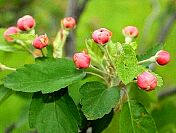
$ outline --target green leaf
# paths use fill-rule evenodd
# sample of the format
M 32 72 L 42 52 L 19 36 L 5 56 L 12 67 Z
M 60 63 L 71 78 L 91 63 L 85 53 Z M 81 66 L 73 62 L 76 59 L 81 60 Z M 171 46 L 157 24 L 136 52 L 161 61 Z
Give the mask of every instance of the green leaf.
M 132 42 L 128 45 L 132 45 L 131 46 L 135 51 L 137 49 L 138 45 L 136 42 Z
M 146 51 L 145 54 L 139 55 L 137 56 L 139 61 L 141 61 L 149 58 L 155 55 L 158 51 L 162 49 L 164 45 L 162 44 L 158 44 L 156 45 L 155 45 L 151 48 Z
M 4 84 L 6 87 L 16 91 L 29 92 L 35 92 L 42 91 L 42 93 L 48 93 L 56 91 L 66 87 L 74 82 L 81 80 L 85 75 L 82 70 L 78 70 L 76 69 L 74 64 L 71 60 L 62 58 L 60 59 L 46 60 L 42 62 L 39 62 L 35 64 L 29 64 L 24 66 L 24 68 L 17 69 L 17 71 L 12 73 L 6 77 Z
M 35 93 L 32 100 L 30 107 L 29 114 L 29 124 L 31 128 L 35 128 L 41 133 L 78 133 L 78 125 L 80 121 L 80 116 L 76 106 L 72 100 L 68 95 L 68 94 L 64 92 L 61 89 L 61 91 L 50 94 L 47 94 L 43 95 L 39 93 Z
M 138 64 L 136 63 L 138 63 L 135 52 L 131 46 L 129 45 L 123 45 L 123 48 L 121 53 L 116 62 L 116 64 L 117 74 L 124 84 L 127 84 L 131 82 L 137 75 L 143 71 L 139 65 L 138 67 Z
M 119 42 L 115 43 L 114 43 L 111 41 L 106 45 L 110 55 L 114 61 L 117 60 L 118 56 L 120 53 L 121 48 L 122 48 L 121 44 Z
M 120 111 L 119 124 L 119 129 L 120 133 L 156 133 L 156 126 L 154 121 L 152 117 L 146 110 L 142 104 L 138 103 L 139 102 L 132 100 L 130 100 L 126 103 L 125 103 L 123 107 L 121 113 Z
M 13 91 L 9 89 L 4 87 L 3 85 L 0 85 L 0 104 L 4 101 L 10 96 L 11 96 L 12 92 Z
M 101 49 L 98 44 L 94 43 L 91 39 L 87 40 L 86 41 L 86 45 L 88 52 L 88 53 L 91 57 L 91 62 L 96 66 L 97 66 L 102 63 L 104 54 L 102 50 Z
M 13 46 L 16 44 L 12 43 L 8 43 L 7 40 L 6 42 L 3 36 L 5 29 L 1 28 L 0 29 L 0 50 L 3 51 L 8 52 L 12 52 L 17 50 L 18 49 Z
M 21 33 L 17 33 L 19 34 L 14 34 L 10 36 L 15 40 L 28 41 L 33 41 L 35 39 L 36 35 L 34 34 L 30 34 L 22 33 L 24 34 Z
M 163 85 L 163 81 L 162 77 L 157 74 L 153 72 L 151 73 L 154 74 L 156 76 L 157 80 L 157 85 L 158 87 L 162 87 Z
M 63 55 L 63 49 L 66 39 L 69 34 L 69 31 L 67 30 L 60 30 L 57 34 L 54 41 L 53 42 L 53 54 L 54 58 L 61 58 Z
M 6 52 L 12 52 L 18 50 L 16 48 L 8 45 L 9 44 L 3 43 L 0 42 L 1 43 L 0 46 L 0 50 Z M 5 45 L 4 46 L 4 44 L 5 44 Z
M 141 103 L 148 109 L 150 109 L 151 105 L 152 104 L 157 102 L 158 101 L 157 92 L 156 90 L 150 91 L 152 92 L 147 92 L 143 90 L 139 89 L 139 88 L 136 83 L 132 83 L 130 86 L 130 89 L 129 93 L 130 97 L 132 100 L 136 100 Z
M 81 95 L 79 91 L 79 90 L 81 87 L 83 85 L 88 82 L 99 81 L 100 82 L 103 80 L 96 76 L 90 76 L 88 77 L 87 77 L 84 79 L 74 83 L 68 86 L 68 90 L 69 94 L 72 98 L 76 105 L 78 105 L 79 104 L 81 99 Z
M 84 114 L 88 120 L 94 120 L 100 118 L 102 118 L 104 115 L 109 113 L 116 104 L 119 99 L 120 95 L 120 94 L 117 87 L 107 88 L 107 86 L 99 82 L 90 82 L 85 84 L 80 88 L 80 92 L 82 96 L 81 102 L 82 106 L 82 110 Z

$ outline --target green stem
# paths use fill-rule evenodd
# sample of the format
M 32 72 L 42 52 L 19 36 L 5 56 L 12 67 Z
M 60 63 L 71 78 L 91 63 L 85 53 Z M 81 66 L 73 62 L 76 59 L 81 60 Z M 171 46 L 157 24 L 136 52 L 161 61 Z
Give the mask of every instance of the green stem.
M 27 47 L 26 46 L 24 42 L 20 40 L 16 40 L 16 44 L 17 42 L 19 44 L 31 54 L 34 56 L 32 50 Z
M 44 52 L 42 48 L 41 50 L 41 54 L 42 52 L 43 57 L 47 57 L 46 56 Z
M 107 73 L 97 68 L 92 65 L 90 65 L 90 69 L 91 68 L 96 71 L 102 74 L 113 76 L 113 75 Z
M 115 72 L 115 65 L 114 65 L 108 50 L 106 46 L 105 47 L 105 54 L 106 54 L 108 58 L 108 62 L 110 65 L 114 70 Z
M 126 36 L 125 38 L 125 42 L 126 44 L 130 44 L 132 42 L 133 38 Z
M 16 71 L 16 69 L 14 68 L 8 67 L 2 64 L 0 64 L 0 69 L 3 70 L 7 70 Z
M 151 62 L 151 63 L 156 61 L 156 56 L 154 56 L 150 58 L 145 60 L 141 61 L 138 62 L 139 65 L 146 63 Z
M 9 67 L 5 67 L 6 70 L 16 71 L 16 69 L 14 68 Z
M 102 79 L 107 83 L 109 83 L 104 79 L 105 78 L 100 75 L 92 72 L 87 72 L 85 73 L 90 74 L 98 77 Z
M 114 112 L 116 112 L 120 111 L 121 107 L 126 100 L 126 94 L 127 96 L 126 92 L 127 93 L 124 87 L 123 87 L 120 92 L 120 98 L 117 104 L 114 109 Z

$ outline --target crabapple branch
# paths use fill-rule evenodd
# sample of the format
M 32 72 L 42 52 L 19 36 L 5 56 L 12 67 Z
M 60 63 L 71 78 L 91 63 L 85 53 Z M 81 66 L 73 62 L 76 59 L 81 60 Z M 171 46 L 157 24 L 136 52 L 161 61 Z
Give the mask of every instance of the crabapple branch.
M 162 26 L 161 30 L 158 32 L 161 34 L 159 34 L 157 42 L 160 44 L 162 44 L 165 40 L 171 28 L 175 22 L 176 20 L 176 12 L 174 12 L 167 20 L 167 22 L 163 25 L 165 26 Z
M 71 16 L 75 18 L 77 22 L 78 25 L 79 21 L 79 20 L 82 13 L 86 7 L 87 4 L 89 0 L 83 0 L 83 2 L 79 3 L 79 1 L 77 0 L 69 0 L 68 2 L 67 13 L 66 11 L 66 16 Z M 72 56 L 75 51 L 75 45 L 76 41 L 75 36 L 75 32 L 73 31 L 72 30 L 67 38 L 67 41 L 65 47 L 65 51 L 67 56 L 72 57 Z
M 153 23 L 156 19 L 158 16 L 160 12 L 160 4 L 158 0 L 150 0 L 152 7 L 153 7 L 152 10 L 151 14 L 147 17 L 145 22 L 143 31 L 142 38 L 140 44 L 142 44 L 143 45 L 146 41 L 150 31 L 151 27 Z
M 16 127 L 15 123 L 13 123 L 6 128 L 4 133 L 11 133 Z
M 171 88 L 173 89 L 168 89 L 159 93 L 158 95 L 158 99 L 161 100 L 169 96 L 175 95 L 176 93 L 176 88 Z

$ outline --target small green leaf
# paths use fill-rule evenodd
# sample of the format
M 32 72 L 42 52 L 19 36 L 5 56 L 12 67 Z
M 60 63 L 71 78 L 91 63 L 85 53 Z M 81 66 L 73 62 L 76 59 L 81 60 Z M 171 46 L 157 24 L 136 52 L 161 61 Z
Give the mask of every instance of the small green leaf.
M 130 100 L 126 103 L 125 103 L 123 107 L 121 113 L 120 111 L 119 124 L 119 132 L 122 133 L 156 133 L 156 126 L 154 121 L 152 117 L 146 110 L 142 104 L 138 103 L 139 102 L 132 100 Z
M 153 72 L 151 73 L 154 74 L 156 76 L 157 80 L 157 85 L 158 87 L 162 87 L 163 85 L 163 81 L 162 77 L 157 74 Z
M 114 43 L 111 41 L 106 45 L 110 55 L 114 61 L 117 60 L 118 56 L 120 53 L 121 48 L 122 48 L 121 44 L 119 42 L 115 43 Z
M 2 44 L 0 44 L 0 50 L 6 52 L 12 52 L 18 50 L 16 48 L 8 45 L 9 44 L 4 43 Z M 4 46 L 4 44 L 5 44 L 5 45 Z
M 85 84 L 80 88 L 80 92 L 82 96 L 81 105 L 82 103 L 82 110 L 84 114 L 88 120 L 94 120 L 100 118 L 102 118 L 104 115 L 109 113 L 116 104 L 119 99 L 120 95 L 120 94 L 117 87 L 107 88 L 107 86 L 99 82 L 90 82 Z
M 38 62 L 35 64 L 29 64 L 24 66 L 24 68 L 17 69 L 17 71 L 12 73 L 6 77 L 4 84 L 6 87 L 16 91 L 29 92 L 35 92 L 42 91 L 42 93 L 48 93 L 56 91 L 66 87 L 74 82 L 81 80 L 85 75 L 82 70 L 78 70 L 76 69 L 74 64 L 71 60 L 62 58 L 60 59 L 46 60 L 42 62 Z
M 139 61 L 141 61 L 149 58 L 155 55 L 158 51 L 162 49 L 164 45 L 162 44 L 158 44 L 156 45 L 155 45 L 151 48 L 146 51 L 145 54 L 139 55 L 137 56 Z
M 129 83 L 140 73 L 141 73 L 142 69 L 141 68 L 137 63 L 138 63 L 135 52 L 131 46 L 129 45 L 123 45 L 123 48 L 121 53 L 116 62 L 116 64 L 117 74 L 124 84 L 128 84 Z
M 135 42 L 132 42 L 128 45 L 131 45 L 134 50 L 136 50 L 138 46 L 139 45 Z
M 29 124 L 31 128 L 35 128 L 41 133 L 78 133 L 78 127 L 80 120 L 80 116 L 76 106 L 73 101 L 68 95 L 67 93 L 66 93 L 62 90 L 59 91 L 51 94 L 47 94 L 43 95 L 39 93 L 35 93 L 32 100 L 29 111 Z
M 86 40 L 86 45 L 88 52 L 88 53 L 91 57 L 91 62 L 96 66 L 102 63 L 103 58 L 104 54 L 102 50 L 101 49 L 98 44 L 95 43 L 91 40 Z
M 68 86 L 68 90 L 69 94 L 72 98 L 76 105 L 78 105 L 79 104 L 81 99 L 81 95 L 79 91 L 79 90 L 81 87 L 83 85 L 88 82 L 99 81 L 100 83 L 102 79 L 98 78 L 100 77 L 94 76 L 91 76 L 87 77 L 84 79 L 74 83 Z
M 67 30 L 60 30 L 57 34 L 54 41 L 53 42 L 53 54 L 54 58 L 62 58 L 63 54 L 63 49 L 66 39 L 69 34 L 69 31 Z
M 22 33 L 24 34 L 21 33 L 17 33 L 19 34 L 14 34 L 10 36 L 15 40 L 28 41 L 33 41 L 35 39 L 36 35 L 34 34 L 30 34 Z
M 13 46 L 16 44 L 12 43 L 8 43 L 7 40 L 6 42 L 3 36 L 5 30 L 6 29 L 0 28 L 0 51 L 9 52 L 13 52 L 17 50 L 18 49 Z
M 12 92 L 13 91 L 9 89 L 4 87 L 3 85 L 0 85 L 0 104 L 4 101 L 10 96 L 11 96 Z

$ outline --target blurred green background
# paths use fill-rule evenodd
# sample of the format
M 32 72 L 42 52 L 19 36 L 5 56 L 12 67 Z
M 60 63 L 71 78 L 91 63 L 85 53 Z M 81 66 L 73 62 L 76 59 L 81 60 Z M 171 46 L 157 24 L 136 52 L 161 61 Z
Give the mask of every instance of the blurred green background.
M 176 12 L 176 0 L 89 0 L 87 6 L 81 16 L 76 32 L 76 42 L 77 50 L 81 50 L 85 48 L 84 40 L 91 37 L 92 31 L 97 28 L 104 27 L 110 29 L 113 33 L 112 41 L 124 42 L 124 38 L 121 32 L 122 28 L 128 25 L 133 25 L 139 28 L 140 34 L 137 40 L 139 44 L 138 51 L 141 54 L 158 42 L 158 37 L 162 29 Z M 51 41 L 53 40 L 60 26 L 60 21 L 65 15 L 68 2 L 67 0 L 0 0 L 0 28 L 6 28 L 10 26 L 15 25 L 18 18 L 28 14 L 33 16 L 36 20 L 36 30 L 38 34 L 48 33 Z M 155 104 L 153 111 L 151 112 L 156 122 L 159 132 L 164 133 L 176 133 L 176 95 L 174 95 L 161 101 L 158 101 L 157 106 Z M 171 56 L 171 62 L 166 66 L 156 68 L 156 72 L 163 77 L 164 85 L 161 89 L 157 90 L 157 92 L 176 87 L 176 21 L 174 19 L 172 24 L 166 37 L 164 49 L 170 52 Z M 23 115 L 25 115 L 23 108 L 30 102 L 19 94 L 13 94 L 10 98 L 0 105 L 0 133 L 2 132 L 14 123 L 18 123 L 19 119 L 23 119 Z M 19 67 L 27 63 L 32 63 L 33 59 L 26 53 L 22 52 L 14 53 L 0 52 L 0 62 L 13 67 Z M 30 130 L 25 119 L 23 123 L 19 123 L 19 127 L 13 133 L 26 133 Z M 112 123 L 111 126 L 106 132 L 108 133 L 116 131 L 116 125 Z M 0 75 L 1 80 L 9 72 L 1 72 Z

